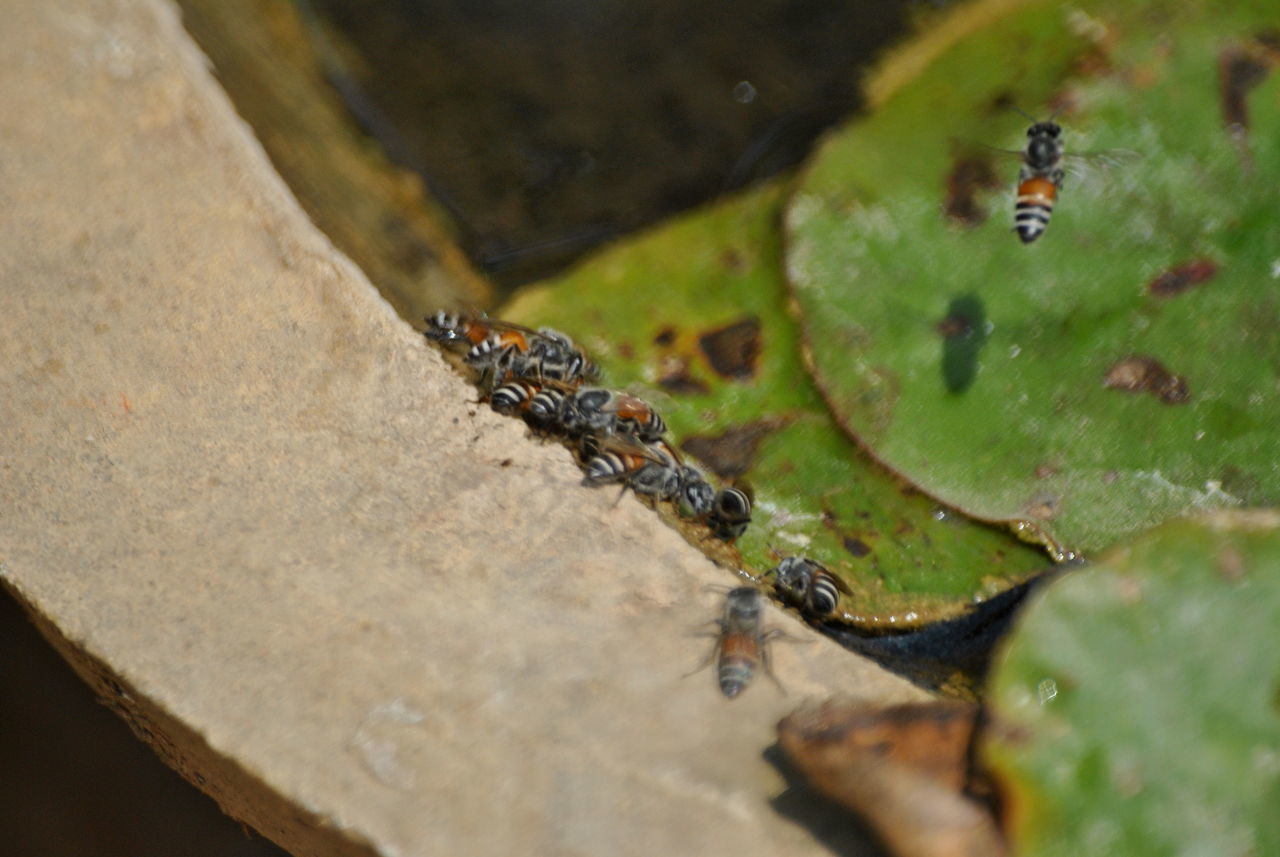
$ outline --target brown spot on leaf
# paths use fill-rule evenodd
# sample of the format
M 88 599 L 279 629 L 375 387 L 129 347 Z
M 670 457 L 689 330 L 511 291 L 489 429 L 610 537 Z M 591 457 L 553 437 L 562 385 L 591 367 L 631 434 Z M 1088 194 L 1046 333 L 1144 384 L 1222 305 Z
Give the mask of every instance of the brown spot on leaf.
M 659 331 L 653 338 L 653 344 L 660 346 L 669 346 L 676 340 L 677 334 L 676 328 L 672 326 L 666 326 Z
M 761 347 L 760 324 L 757 318 L 749 317 L 724 327 L 710 331 L 699 337 L 698 344 L 713 370 L 722 377 L 735 380 L 749 380 L 756 373 L 756 363 Z
M 982 157 L 968 156 L 958 158 L 954 161 L 946 182 L 946 197 L 943 210 L 948 218 L 966 227 L 978 226 L 988 218 L 987 210 L 978 204 L 976 197 L 980 191 L 999 187 L 1003 184 L 996 174 L 989 159 Z
M 1148 286 L 1148 292 L 1154 296 L 1166 298 L 1181 294 L 1213 278 L 1219 270 L 1217 264 L 1211 260 L 1201 259 L 1179 265 L 1162 273 L 1152 280 Z
M 658 385 L 668 392 L 680 395 L 704 395 L 710 391 L 708 385 L 691 374 L 688 360 L 683 357 L 674 355 L 663 359 L 660 368 L 660 374 L 657 380 Z
M 680 445 L 681 449 L 700 460 L 714 473 L 723 479 L 733 479 L 747 472 L 753 463 L 760 441 L 783 426 L 785 421 L 776 418 L 755 421 L 744 425 L 732 427 L 715 436 L 696 435 L 685 439 Z
M 1225 126 L 1238 134 L 1247 131 L 1250 125 L 1246 95 L 1265 79 L 1274 61 L 1274 51 L 1268 48 L 1266 41 L 1256 40 L 1247 44 L 1229 46 L 1220 53 L 1218 64 L 1220 98 Z
M 852 555 L 857 558 L 861 558 L 866 556 L 871 553 L 871 547 L 859 538 L 846 535 L 842 537 L 842 543 L 845 549 Z
M 1050 478 L 1060 472 L 1060 467 L 1054 464 L 1045 462 L 1036 467 L 1035 472 L 1036 478 L 1041 480 Z
M 687 374 L 674 374 L 661 377 L 657 382 L 662 388 L 670 392 L 681 395 L 702 395 L 709 392 L 709 387 L 701 381 Z
M 1246 571 L 1244 558 L 1238 549 L 1233 546 L 1224 546 L 1219 550 L 1216 560 L 1217 572 L 1222 579 L 1232 583 L 1237 583 L 1243 580 Z
M 1172 373 L 1154 358 L 1143 355 L 1133 355 L 1120 360 L 1109 368 L 1104 380 L 1104 387 L 1129 392 L 1149 392 L 1165 404 L 1178 404 L 1187 402 L 1191 396 L 1185 377 Z
M 635 355 L 634 348 L 628 343 L 619 343 L 616 348 L 618 355 L 622 358 L 629 361 L 634 359 Z
M 730 247 L 720 254 L 720 264 L 727 269 L 734 272 L 740 272 L 746 269 L 747 265 L 746 259 L 741 252 Z
M 1110 74 L 1114 68 L 1110 52 L 1101 46 L 1095 46 L 1079 56 L 1074 63 L 1075 77 L 1100 77 Z
M 987 114 L 992 115 L 997 115 L 1002 114 L 1014 108 L 1017 104 L 1017 100 L 1014 93 L 1010 90 L 1002 90 L 994 95 L 988 102 L 986 109 Z

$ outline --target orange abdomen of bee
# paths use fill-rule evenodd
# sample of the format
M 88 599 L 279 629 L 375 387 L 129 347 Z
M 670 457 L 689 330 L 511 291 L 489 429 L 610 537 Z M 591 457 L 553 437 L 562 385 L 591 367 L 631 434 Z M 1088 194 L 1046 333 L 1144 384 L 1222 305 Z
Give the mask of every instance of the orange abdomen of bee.
M 643 401 L 635 397 L 622 395 L 616 399 L 615 413 L 619 418 L 642 421 L 647 420 L 651 413 L 649 406 Z
M 760 657 L 760 648 L 755 638 L 750 634 L 738 633 L 729 633 L 724 636 L 721 645 L 720 657 L 722 662 L 728 660 L 739 660 L 751 664 L 756 663 Z
M 640 469 L 650 463 L 650 460 L 644 456 L 622 453 L 617 456 L 622 463 L 626 472 L 631 473 Z
M 1024 244 L 1029 244 L 1037 239 L 1045 230 L 1049 222 L 1056 197 L 1057 187 L 1050 179 L 1038 176 L 1033 176 L 1020 183 L 1017 190 L 1014 229 Z
M 1032 177 L 1022 182 L 1017 188 L 1017 202 L 1045 206 L 1051 208 L 1055 202 L 1057 188 L 1051 180 L 1041 177 Z
M 481 322 L 465 321 L 462 326 L 462 335 L 473 345 L 481 343 L 490 336 L 491 332 L 490 328 Z
M 528 350 L 528 345 L 526 337 L 522 332 L 513 330 L 506 330 L 499 333 L 497 337 L 499 345 L 503 347 L 513 346 L 519 351 L 523 352 Z

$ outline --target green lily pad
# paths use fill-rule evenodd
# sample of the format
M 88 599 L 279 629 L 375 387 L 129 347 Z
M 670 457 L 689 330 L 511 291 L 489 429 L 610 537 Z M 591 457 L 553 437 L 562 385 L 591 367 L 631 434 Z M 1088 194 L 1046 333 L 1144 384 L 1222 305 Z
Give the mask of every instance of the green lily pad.
M 1172 522 L 1105 557 L 1099 565 L 1071 573 L 1045 589 L 1026 610 L 997 667 L 989 697 L 999 729 L 983 751 L 1002 786 L 1012 852 L 1028 857 L 1067 855 L 1280 855 L 1280 658 L 1280 512 L 1219 512 L 1202 520 Z
M 955 612 L 1030 575 L 1045 564 L 1044 555 L 999 531 L 946 511 L 869 461 L 834 423 L 799 361 L 797 327 L 787 313 L 779 225 L 784 188 L 773 186 L 690 215 L 602 253 L 562 278 L 524 292 L 500 314 L 522 324 L 554 326 L 572 335 L 602 364 L 605 384 L 633 392 L 652 402 L 668 422 L 674 441 L 716 471 L 749 482 L 755 493 L 754 522 L 725 560 L 756 574 L 775 565 L 779 554 L 808 554 L 844 578 L 854 593 L 843 600 L 845 622 L 908 625 Z M 702 536 L 710 552 L 720 543 Z
M 1277 427 L 1280 423 L 1280 226 L 1275 195 L 1280 182 L 1280 74 L 1267 74 L 1276 60 L 1274 3 L 1168 2 L 1161 0 L 1089 0 L 1071 3 L 980 4 L 994 21 L 941 49 L 920 74 L 886 94 L 877 111 L 828 142 L 797 188 L 788 213 L 788 270 L 815 376 L 838 421 L 882 462 L 936 498 L 982 520 L 1019 522 L 1035 538 L 1087 552 L 1188 511 L 1280 503 Z M 1045 235 L 1025 247 L 1011 230 L 1018 160 L 982 145 L 1019 149 L 1029 123 L 1012 106 L 1043 115 L 1056 110 L 1067 152 L 1092 153 L 1067 178 Z M 1224 116 L 1247 124 L 1228 134 Z

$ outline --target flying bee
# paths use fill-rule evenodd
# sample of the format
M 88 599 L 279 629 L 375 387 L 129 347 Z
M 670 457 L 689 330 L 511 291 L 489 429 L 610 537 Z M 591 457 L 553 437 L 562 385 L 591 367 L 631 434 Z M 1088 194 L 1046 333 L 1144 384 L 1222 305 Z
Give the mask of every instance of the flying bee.
M 590 433 L 601 435 L 623 434 L 634 437 L 643 442 L 658 441 L 667 430 L 662 418 L 649 404 L 634 396 L 600 388 L 585 388 L 563 401 L 559 419 L 562 427 L 570 436 Z
M 711 653 L 694 671 L 695 673 L 712 660 L 716 661 L 717 682 L 722 694 L 731 699 L 737 697 L 749 684 L 757 668 L 762 665 L 767 674 L 778 684 L 770 665 L 768 645 L 769 639 L 780 634 L 777 630 L 765 631 L 763 627 L 764 599 L 758 588 L 746 586 L 733 589 L 727 593 L 722 617 L 715 620 L 720 629 Z
M 705 522 L 715 536 L 723 540 L 732 542 L 743 534 L 751 520 L 752 500 L 749 492 L 733 486 L 728 486 L 715 493 L 710 512 L 706 515 Z
M 599 438 L 589 435 L 584 437 L 583 450 L 584 457 L 588 456 L 585 464 L 586 474 L 583 482 L 586 486 L 619 483 L 641 495 L 661 500 L 671 500 L 680 493 L 683 464 L 678 453 L 664 441 L 646 443 L 622 436 Z
M 1030 244 L 1041 236 L 1047 227 L 1067 170 L 1083 173 L 1089 168 L 1106 168 L 1138 157 L 1140 153 L 1125 149 L 1111 149 L 1088 152 L 1066 153 L 1062 137 L 1062 127 L 1052 119 L 1041 121 L 1015 106 L 1014 109 L 1032 122 L 1026 132 L 1026 143 L 1023 149 L 1014 151 L 990 147 L 993 151 L 1017 158 L 1021 161 L 1016 192 L 1013 230 L 1024 244 Z
M 1061 138 L 1061 127 L 1053 121 L 1034 122 L 1027 130 L 1027 143 L 1022 155 L 1024 163 L 1020 170 L 1016 195 L 1014 229 L 1023 243 L 1028 244 L 1036 240 L 1046 229 L 1059 191 L 1063 187 L 1064 171 L 1061 166 L 1064 148 Z
M 827 618 L 836 612 L 841 593 L 852 594 L 846 583 L 817 562 L 801 557 L 785 557 L 776 567 L 766 572 L 762 576 L 774 575 L 775 590 L 783 601 L 811 616 L 818 618 Z

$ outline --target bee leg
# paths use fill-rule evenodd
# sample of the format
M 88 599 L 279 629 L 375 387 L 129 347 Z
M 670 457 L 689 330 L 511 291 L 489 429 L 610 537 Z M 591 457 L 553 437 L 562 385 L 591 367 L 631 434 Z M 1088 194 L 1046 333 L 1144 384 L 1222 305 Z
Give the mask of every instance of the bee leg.
M 772 636 L 782 632 L 770 631 L 761 636 L 761 663 L 767 676 L 771 679 L 783 695 L 787 695 L 786 689 L 773 671 L 772 666 L 771 654 L 766 643 Z
M 695 668 L 681 676 L 681 680 L 687 678 L 706 669 L 714 660 L 719 653 L 720 647 L 718 642 L 698 664 Z M 711 636 L 719 636 L 717 635 L 708 635 Z
M 623 497 L 626 493 L 629 486 L 624 482 L 622 485 L 620 490 L 611 507 L 616 507 L 621 501 Z

